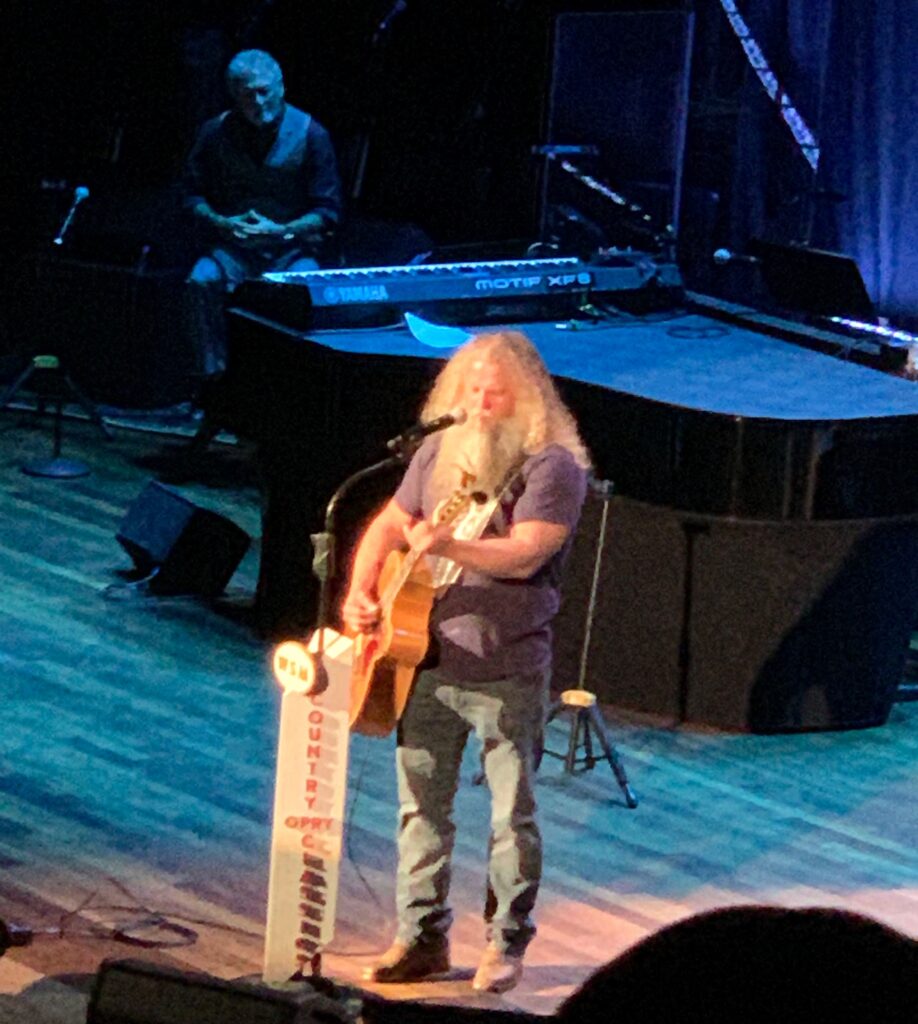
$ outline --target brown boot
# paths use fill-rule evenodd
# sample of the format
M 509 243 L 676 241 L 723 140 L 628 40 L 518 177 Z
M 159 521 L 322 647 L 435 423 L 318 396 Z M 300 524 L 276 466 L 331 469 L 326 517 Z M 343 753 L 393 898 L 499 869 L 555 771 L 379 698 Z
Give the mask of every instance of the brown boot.
M 419 981 L 446 974 L 450 969 L 448 942 L 444 939 L 419 940 L 409 944 L 396 940 L 374 965 L 364 968 L 363 979 L 379 983 L 399 983 Z
M 473 988 L 479 992 L 502 993 L 508 991 L 519 982 L 523 969 L 523 955 L 515 956 L 493 945 L 489 945 L 483 955 L 473 980 Z

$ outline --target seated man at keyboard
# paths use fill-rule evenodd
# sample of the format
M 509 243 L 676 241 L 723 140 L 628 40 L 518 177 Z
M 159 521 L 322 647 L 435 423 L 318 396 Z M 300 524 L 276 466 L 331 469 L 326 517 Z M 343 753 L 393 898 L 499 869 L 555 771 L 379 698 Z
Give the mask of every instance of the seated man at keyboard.
M 317 269 L 340 217 L 341 189 L 334 151 L 327 131 L 308 114 L 285 102 L 282 72 L 274 58 L 260 49 L 238 52 L 228 65 L 225 79 L 233 107 L 203 124 L 188 158 L 185 175 L 185 203 L 211 246 L 209 251 L 195 262 L 188 279 L 190 326 L 197 375 L 205 381 L 218 377 L 225 368 L 225 345 L 222 313 L 224 295 L 246 279 L 270 271 Z

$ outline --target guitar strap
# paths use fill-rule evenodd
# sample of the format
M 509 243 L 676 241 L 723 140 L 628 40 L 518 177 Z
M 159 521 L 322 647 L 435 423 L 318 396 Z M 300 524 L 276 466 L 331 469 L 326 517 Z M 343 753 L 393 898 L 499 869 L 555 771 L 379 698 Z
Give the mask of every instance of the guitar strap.
M 500 505 L 502 499 L 520 474 L 526 458 L 520 458 L 508 471 L 493 497 L 483 502 L 473 501 L 462 516 L 455 522 L 452 532 L 454 538 L 462 540 L 474 540 L 480 538 L 496 511 L 503 521 Z M 434 556 L 429 558 L 433 585 L 441 592 L 456 582 L 463 568 L 449 558 Z M 506 524 L 501 521 L 498 525 L 498 529 L 505 528 Z

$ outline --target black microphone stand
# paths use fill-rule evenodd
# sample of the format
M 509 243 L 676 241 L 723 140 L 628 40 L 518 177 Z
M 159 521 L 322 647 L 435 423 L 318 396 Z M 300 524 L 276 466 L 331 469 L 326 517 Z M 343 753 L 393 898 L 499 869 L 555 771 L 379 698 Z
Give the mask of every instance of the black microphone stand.
M 627 808 L 635 809 L 639 804 L 630 784 L 621 757 L 609 738 L 603 719 L 598 709 L 595 694 L 585 689 L 589 653 L 603 559 L 609 509 L 613 488 L 611 481 L 592 479 L 590 483 L 591 490 L 603 502 L 581 652 L 578 682 L 576 688 L 564 691 L 551 706 L 546 721 L 546 725 L 553 721 L 562 711 L 570 712 L 572 718 L 568 749 L 564 755 L 543 747 L 541 753 L 564 760 L 567 773 L 574 773 L 577 767 L 577 749 L 582 738 L 585 754 L 582 760 L 586 769 L 592 769 L 599 759 L 594 755 L 592 741 L 595 736 L 623 794 Z
M 599 154 L 596 146 L 547 146 L 535 147 L 534 152 L 545 157 L 542 200 L 542 214 L 540 230 L 540 241 L 545 242 L 547 237 L 548 211 L 548 168 L 554 164 L 581 184 L 612 204 L 627 221 L 632 231 L 650 239 L 657 250 L 664 258 L 674 262 L 676 256 L 676 233 L 673 225 L 666 225 L 661 231 L 654 225 L 652 217 L 639 203 L 617 191 L 604 182 L 587 173 L 569 158 L 576 155 L 594 156 Z
M 364 480 L 408 462 L 426 436 L 462 421 L 465 417 L 464 409 L 455 411 L 426 424 L 419 424 L 385 442 L 391 455 L 352 474 L 336 489 L 326 507 L 324 523 L 324 531 L 310 535 L 314 550 L 313 572 L 320 582 L 320 591 L 317 616 L 317 628 L 329 627 L 329 582 L 336 573 L 335 513 L 342 499 L 354 486 Z
M 558 156 L 579 155 L 598 156 L 599 150 L 596 145 L 557 144 L 547 143 L 543 145 L 532 146 L 532 154 L 543 158 L 540 170 L 540 189 L 538 217 L 539 221 L 538 236 L 535 246 L 546 248 L 550 247 L 548 201 L 550 172 L 552 163 Z
M 370 42 L 364 70 L 364 80 L 370 84 L 373 99 L 368 110 L 364 111 L 364 125 L 358 136 L 357 150 L 350 182 L 349 195 L 353 201 L 361 198 L 372 137 L 378 125 L 384 82 L 384 61 L 392 24 L 398 16 L 404 12 L 407 7 L 407 0 L 396 0 L 376 28 Z
M 319 599 L 314 633 L 318 638 L 313 652 L 316 677 L 313 692 L 320 693 L 327 688 L 328 681 L 324 674 L 323 656 L 325 648 L 325 629 L 332 626 L 330 603 L 330 582 L 336 574 L 336 550 L 335 521 L 337 509 L 344 497 L 359 483 L 406 462 L 417 446 L 408 444 L 400 444 L 398 437 L 390 443 L 393 454 L 350 475 L 335 491 L 326 506 L 323 531 L 309 535 L 314 550 L 312 568 L 320 584 Z M 309 965 L 310 978 L 296 976 L 293 980 L 307 980 L 320 985 L 327 980 L 322 978 L 322 955 L 320 950 L 312 958 Z
M 332 624 L 330 620 L 330 581 L 336 574 L 336 551 L 335 518 L 338 506 L 350 490 L 358 483 L 406 462 L 412 451 L 399 446 L 389 457 L 363 468 L 350 476 L 337 488 L 326 506 L 323 531 L 310 535 L 314 551 L 312 569 L 320 584 L 317 618 L 317 628 L 321 629 Z M 323 644 L 320 637 L 320 652 Z
M 335 520 L 338 507 L 346 495 L 358 484 L 408 461 L 419 445 L 419 440 L 411 439 L 402 434 L 386 443 L 392 454 L 386 458 L 361 469 L 346 478 L 333 494 L 326 506 L 323 531 L 309 535 L 313 546 L 312 570 L 320 585 L 315 632 L 318 638 L 314 654 L 318 681 L 316 690 L 324 689 L 328 682 L 322 679 L 322 657 L 325 647 L 325 628 L 333 626 L 330 604 L 331 582 L 337 572 L 336 556 L 337 551 L 336 525 Z

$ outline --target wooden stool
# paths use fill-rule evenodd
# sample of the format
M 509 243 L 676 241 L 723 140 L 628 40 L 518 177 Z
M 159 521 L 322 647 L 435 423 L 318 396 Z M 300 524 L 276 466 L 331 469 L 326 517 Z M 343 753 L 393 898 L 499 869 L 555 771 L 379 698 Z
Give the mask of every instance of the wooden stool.
M 43 413 L 49 398 L 55 405 L 53 436 L 53 449 L 51 458 L 34 461 L 23 465 L 22 469 L 27 475 L 62 479 L 84 476 L 91 471 L 83 462 L 61 458 L 63 404 L 66 397 L 70 397 L 80 405 L 90 420 L 99 428 L 106 440 L 111 440 L 112 434 L 93 402 L 78 388 L 55 355 L 35 355 L 20 374 L 0 395 L 0 410 L 4 409 L 16 396 L 19 390 L 35 377 L 40 386 L 36 388 L 39 414 Z
M 592 769 L 601 757 L 594 756 L 593 737 L 597 739 L 623 793 L 628 808 L 633 809 L 639 805 L 631 788 L 621 760 L 607 736 L 604 723 L 596 705 L 596 696 L 591 692 L 581 689 L 570 689 L 562 692 L 560 699 L 553 703 L 548 713 L 547 724 L 564 711 L 571 719 L 571 730 L 566 755 L 543 748 L 542 753 L 565 760 L 565 770 L 573 774 L 577 769 L 578 764 L 583 764 L 585 770 Z M 584 757 L 578 758 L 577 753 L 582 738 Z

